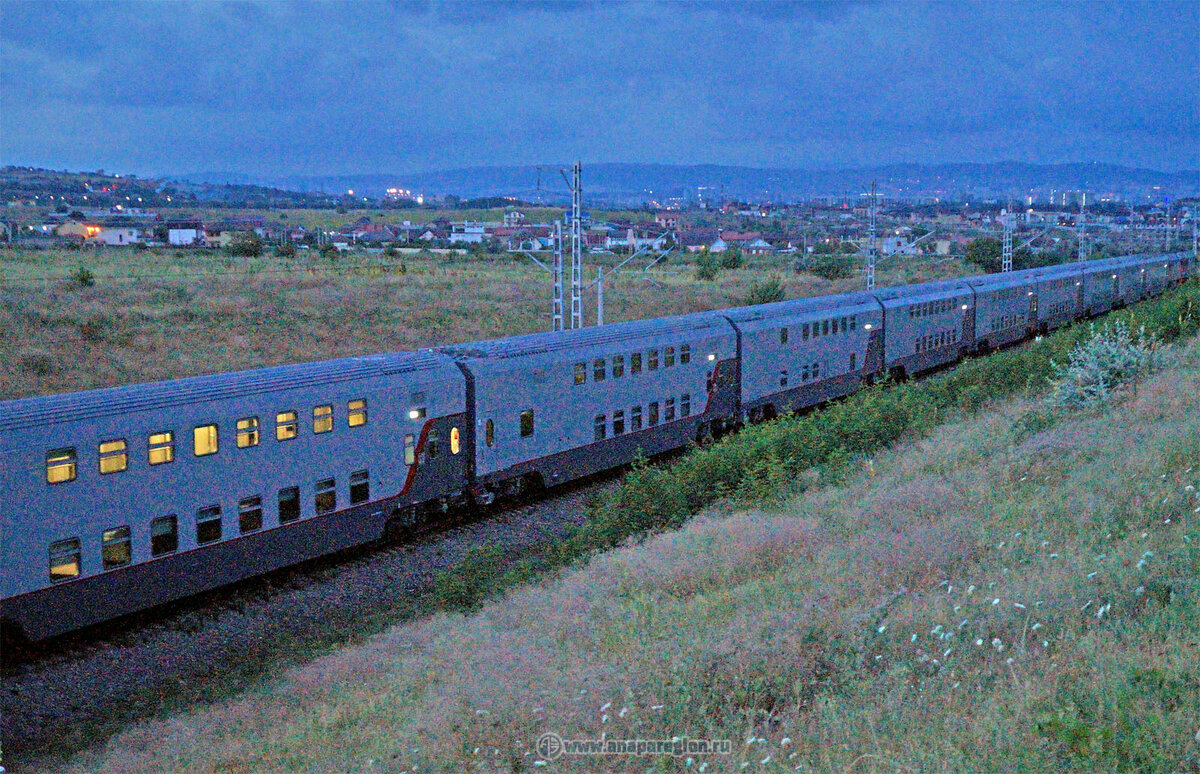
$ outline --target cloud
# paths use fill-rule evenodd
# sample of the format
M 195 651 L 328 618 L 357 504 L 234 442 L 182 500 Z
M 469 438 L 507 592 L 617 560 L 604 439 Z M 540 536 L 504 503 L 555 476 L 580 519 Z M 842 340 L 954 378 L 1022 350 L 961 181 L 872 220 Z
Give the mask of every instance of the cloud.
M 91 167 L 97 163 L 143 173 L 219 168 L 264 173 L 336 173 L 536 162 L 548 159 L 807 166 L 885 162 L 1017 159 L 1033 161 L 1096 160 L 1164 168 L 1196 167 L 1200 133 L 1200 52 L 1195 44 L 1200 5 L 1001 4 L 613 3 L 299 3 L 38 3 L 9 0 L 0 9 L 0 87 L 6 107 L 0 116 L 3 161 Z

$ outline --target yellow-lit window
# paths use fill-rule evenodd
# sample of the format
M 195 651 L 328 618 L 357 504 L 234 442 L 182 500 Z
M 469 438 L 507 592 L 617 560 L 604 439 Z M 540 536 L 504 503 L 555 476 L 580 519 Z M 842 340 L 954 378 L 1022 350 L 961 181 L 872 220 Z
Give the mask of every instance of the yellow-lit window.
M 455 427 L 452 427 L 450 435 L 450 449 L 453 456 L 459 454 L 461 449 L 460 434 L 459 428 Z
M 99 443 L 99 467 L 101 475 L 123 471 L 128 467 L 127 442 L 122 439 L 118 439 Z
M 295 438 L 298 433 L 298 426 L 297 415 L 295 411 L 277 412 L 277 421 L 276 434 L 277 440 L 281 441 Z
M 214 454 L 218 451 L 218 433 L 216 424 L 212 424 L 195 427 L 193 432 L 194 440 L 194 455 L 198 457 Z
M 47 453 L 46 474 L 46 481 L 51 484 L 73 481 L 76 477 L 76 450 L 72 447 L 53 450 Z
M 574 363 L 573 370 L 574 384 L 578 385 L 586 383 L 586 363 Z
M 237 428 L 236 443 L 239 448 L 244 448 L 258 445 L 260 440 L 259 431 L 259 421 L 257 417 L 248 417 L 237 420 Z
M 57 541 L 51 544 L 49 550 L 49 573 L 51 581 L 62 581 L 77 577 L 81 574 L 81 541 L 77 538 Z
M 150 435 L 148 443 L 149 449 L 148 458 L 151 465 L 163 464 L 172 462 L 174 458 L 173 434 L 170 430 Z
M 131 560 L 131 534 L 129 526 L 119 526 L 102 532 L 102 565 L 105 570 L 129 564 Z
M 331 405 L 322 405 L 313 408 L 313 431 L 317 434 L 329 432 L 333 429 L 333 417 Z
M 365 399 L 348 401 L 348 425 L 351 427 L 361 426 L 367 424 L 367 404 Z

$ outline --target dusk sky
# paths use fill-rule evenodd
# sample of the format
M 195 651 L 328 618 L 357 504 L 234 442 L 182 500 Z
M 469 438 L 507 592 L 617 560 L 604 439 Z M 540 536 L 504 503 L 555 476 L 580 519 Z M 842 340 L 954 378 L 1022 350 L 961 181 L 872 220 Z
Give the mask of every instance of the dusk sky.
M 390 3 L 194 2 L 52 3 L 5 0 L 0 4 L 0 163 L 155 175 L 214 170 L 266 175 L 394 172 L 563 161 L 697 163 L 829 168 L 900 162 L 1097 161 L 1168 170 L 1200 167 L 1200 3 L 830 3 Z

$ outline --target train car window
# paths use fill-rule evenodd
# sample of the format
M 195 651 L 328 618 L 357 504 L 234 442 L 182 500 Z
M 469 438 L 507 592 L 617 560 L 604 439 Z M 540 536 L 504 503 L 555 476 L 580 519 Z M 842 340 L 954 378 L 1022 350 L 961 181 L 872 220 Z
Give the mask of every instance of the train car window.
M 834 318 L 831 322 L 831 331 L 830 331 L 832 335 L 837 335 L 839 332 L 839 322 L 837 318 Z
M 604 413 L 600 415 L 596 415 L 594 419 L 594 440 L 599 441 L 604 440 L 607 436 L 607 417 Z
M 243 534 L 259 530 L 263 525 L 262 497 L 257 495 L 243 498 L 239 502 L 239 531 Z
M 624 375 L 624 355 L 615 355 L 612 359 L 612 374 L 613 378 L 618 378 Z
M 78 537 L 52 542 L 49 548 L 49 576 L 51 581 L 57 582 L 79 577 L 82 571 L 81 552 L 81 542 Z
M 452 456 L 460 453 L 461 449 L 461 439 L 459 427 L 455 426 L 451 428 L 450 437 L 450 448 Z
M 101 474 L 107 474 L 124 471 L 128 466 L 128 457 L 126 440 L 117 439 L 99 443 L 99 470 Z
M 631 408 L 630 417 L 630 426 L 631 431 L 637 431 L 641 430 L 643 426 L 642 407 L 639 405 Z
M 333 478 L 318 480 L 315 485 L 315 510 L 317 515 L 329 513 L 336 509 L 336 480 Z
M 178 520 L 174 514 L 153 519 L 150 526 L 151 556 L 158 556 L 175 552 L 178 547 Z
M 332 405 L 327 404 L 317 406 L 313 408 L 313 430 L 314 434 L 326 433 L 332 431 L 334 422 L 333 418 Z
M 688 364 L 690 361 L 690 345 L 686 344 L 680 345 L 679 356 L 679 360 L 680 364 Z
M 348 427 L 357 427 L 367 424 L 367 403 L 365 399 L 356 399 L 348 401 L 347 407 L 348 413 Z
M 194 455 L 198 457 L 214 454 L 218 451 L 218 432 L 216 423 L 195 427 L 193 431 L 193 443 Z
M 808 323 L 804 323 L 802 327 L 802 340 L 807 341 L 810 337 L 810 327 Z
M 810 380 L 810 369 L 807 364 L 803 365 L 801 373 L 802 382 L 806 382 Z
M 586 383 L 586 363 L 582 362 L 574 364 L 573 370 L 574 372 L 574 384 L 579 385 Z
M 664 421 L 669 422 L 675 420 L 675 399 L 672 397 L 666 399 L 664 409 Z
M 301 515 L 300 495 L 299 487 L 288 487 L 279 490 L 278 495 L 278 520 L 280 524 L 285 524 L 298 520 Z
M 485 424 L 485 437 L 487 447 L 492 447 L 495 442 L 495 428 L 493 420 L 488 419 Z
M 690 394 L 684 394 L 681 396 L 680 407 L 680 413 L 681 417 L 686 417 L 690 416 L 691 410 L 691 398 Z
M 821 376 L 821 365 L 819 362 L 813 364 L 813 378 L 818 380 Z
M 841 332 L 844 334 L 848 332 L 848 319 L 845 317 L 841 317 Z
M 593 380 L 597 382 L 604 381 L 606 377 L 606 371 L 605 360 L 602 358 L 598 358 L 594 360 L 593 367 Z
M 613 436 L 624 434 L 625 430 L 625 414 L 623 410 L 618 410 L 613 413 Z
M 663 352 L 663 367 L 667 368 L 675 366 L 675 352 L 674 347 L 666 347 Z
M 433 459 L 438 456 L 440 449 L 440 435 L 437 429 L 430 429 L 426 438 L 425 451 L 428 458 Z
M 631 374 L 637 374 L 641 372 L 642 368 L 642 354 L 639 352 L 635 352 L 630 354 L 630 370 Z
M 780 344 L 788 344 L 788 327 L 782 327 L 779 331 L 779 338 Z
M 422 391 L 418 391 L 411 393 L 411 403 L 414 405 L 424 405 L 426 402 L 426 394 Z
M 109 569 L 126 565 L 130 563 L 132 557 L 131 550 L 131 532 L 129 526 L 125 525 L 103 530 L 101 552 L 103 569 Z
M 148 440 L 148 459 L 151 466 L 173 462 L 174 456 L 173 431 L 164 431 L 159 433 L 151 434 Z
M 657 349 L 650 349 L 647 354 L 647 369 L 650 371 L 654 371 L 658 369 L 659 361 L 659 353 Z
M 648 403 L 648 411 L 647 420 L 648 426 L 654 426 L 658 424 L 659 420 L 659 403 L 657 401 Z
M 276 423 L 276 436 L 278 441 L 283 441 L 296 438 L 298 434 L 298 425 L 297 412 L 293 411 L 277 412 Z
M 821 323 L 815 320 L 812 324 L 812 338 L 814 339 L 818 338 L 821 334 Z
M 259 431 L 259 421 L 257 417 L 248 417 L 237 420 L 236 428 L 236 441 L 237 447 L 242 448 L 257 446 L 260 440 Z
M 779 373 L 779 387 L 788 387 L 788 373 L 787 369 L 782 369 Z
M 409 433 L 405 435 L 404 442 L 404 460 L 406 465 L 413 465 L 416 461 L 416 446 L 414 434 Z
M 822 323 L 822 336 L 826 336 L 830 335 L 830 321 L 825 319 Z
M 196 544 L 204 544 L 220 540 L 222 536 L 221 508 L 218 504 L 199 509 L 196 516 Z
M 369 487 L 369 471 L 364 469 L 350 473 L 350 502 L 352 505 L 366 502 L 370 500 Z
M 851 331 L 857 330 L 857 320 L 856 315 L 851 315 L 849 318 L 849 326 Z
M 77 470 L 76 452 L 74 447 L 52 450 L 47 452 L 46 473 L 47 483 L 53 484 L 71 481 L 76 478 Z
M 850 353 L 849 360 L 849 370 L 854 372 L 857 368 L 856 363 L 856 353 Z
M 535 425 L 534 424 L 534 412 L 531 408 L 520 413 L 520 433 L 521 437 L 528 437 L 534 434 Z

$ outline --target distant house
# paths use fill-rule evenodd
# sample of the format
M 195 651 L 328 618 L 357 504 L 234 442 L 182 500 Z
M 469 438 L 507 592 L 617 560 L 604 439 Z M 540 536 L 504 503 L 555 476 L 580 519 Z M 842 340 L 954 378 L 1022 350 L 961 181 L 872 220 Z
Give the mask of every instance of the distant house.
M 55 232 L 57 236 L 78 241 L 83 241 L 96 236 L 101 232 L 102 227 L 94 223 L 88 223 L 77 220 L 69 220 L 57 227 Z
M 203 243 L 204 231 L 203 226 L 197 221 L 179 221 L 167 223 L 168 244 L 175 246 L 191 246 Z
M 515 210 L 505 212 L 503 220 L 504 226 L 511 227 L 516 227 L 524 224 L 526 219 L 525 213 Z
M 676 229 L 679 225 L 679 213 L 664 211 L 656 213 L 655 219 L 655 223 L 660 226 L 671 229 Z
M 719 232 L 715 229 L 694 229 L 679 232 L 677 239 L 677 243 L 683 247 L 689 252 L 699 252 L 708 249 L 719 237 Z
M 749 254 L 757 256 L 771 254 L 776 252 L 776 248 L 772 245 L 760 237 L 759 238 L 742 244 L 742 249 Z
M 451 244 L 462 243 L 468 244 L 475 243 L 482 243 L 486 237 L 484 225 L 479 223 L 468 223 L 452 224 L 449 240 Z
M 142 241 L 140 229 L 128 226 L 105 226 L 91 238 L 96 242 L 115 246 L 136 244 Z

